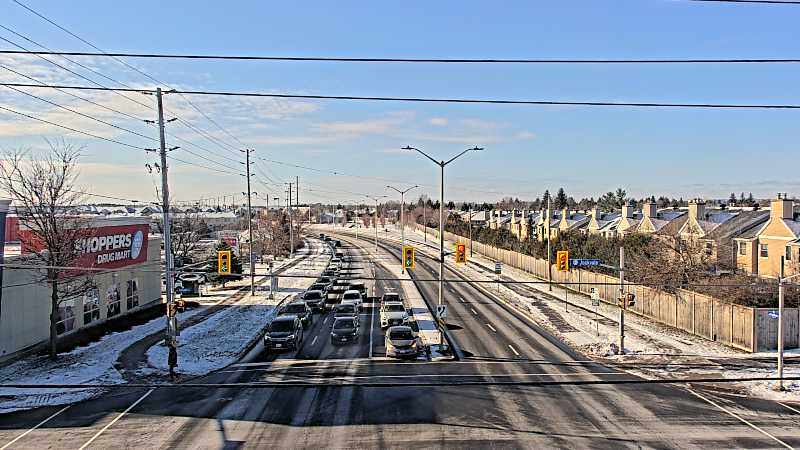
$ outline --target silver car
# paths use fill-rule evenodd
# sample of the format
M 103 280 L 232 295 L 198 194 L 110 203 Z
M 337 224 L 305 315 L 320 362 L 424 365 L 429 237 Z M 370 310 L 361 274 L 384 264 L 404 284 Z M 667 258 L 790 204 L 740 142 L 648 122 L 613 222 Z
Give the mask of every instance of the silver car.
M 411 327 L 407 326 L 395 326 L 388 328 L 385 338 L 386 355 L 390 357 L 416 357 L 419 352 L 419 346 L 418 339 Z

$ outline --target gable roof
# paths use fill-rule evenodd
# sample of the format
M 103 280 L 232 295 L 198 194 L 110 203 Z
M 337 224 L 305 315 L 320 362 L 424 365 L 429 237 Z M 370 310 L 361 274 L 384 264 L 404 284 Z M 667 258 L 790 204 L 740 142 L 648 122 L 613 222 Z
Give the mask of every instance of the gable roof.
M 656 233 L 660 235 L 669 236 L 674 236 L 678 235 L 680 231 L 688 220 L 688 214 L 683 214 L 674 219 L 669 221 L 660 228 Z
M 769 211 L 758 210 L 760 211 L 743 211 L 729 218 L 724 222 L 714 227 L 714 229 L 705 236 L 708 239 L 712 239 L 717 241 L 738 236 L 752 229 L 758 229 L 760 225 L 766 222 L 769 218 Z

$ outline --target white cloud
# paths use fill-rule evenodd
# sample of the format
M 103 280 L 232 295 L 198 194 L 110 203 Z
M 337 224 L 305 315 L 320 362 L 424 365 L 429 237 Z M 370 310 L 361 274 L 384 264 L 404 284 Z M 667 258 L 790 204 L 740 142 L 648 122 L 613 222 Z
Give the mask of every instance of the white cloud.
M 529 131 L 519 131 L 515 136 L 517 139 L 526 140 L 534 139 L 536 136 L 535 134 Z
M 441 117 L 434 117 L 429 120 L 429 124 L 436 126 L 444 126 L 448 125 L 449 122 L 447 118 Z

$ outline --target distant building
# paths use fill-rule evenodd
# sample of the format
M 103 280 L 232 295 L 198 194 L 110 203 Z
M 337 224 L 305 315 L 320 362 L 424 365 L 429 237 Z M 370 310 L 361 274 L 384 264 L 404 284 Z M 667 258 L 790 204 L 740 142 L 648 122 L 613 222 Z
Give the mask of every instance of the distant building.
M 793 200 L 788 199 L 784 193 L 771 201 L 768 220 L 756 230 L 751 230 L 738 236 L 734 240 L 736 244 L 736 265 L 747 273 L 770 278 L 777 278 L 780 273 L 781 257 L 785 260 L 785 277 L 800 273 L 800 214 L 796 212 Z

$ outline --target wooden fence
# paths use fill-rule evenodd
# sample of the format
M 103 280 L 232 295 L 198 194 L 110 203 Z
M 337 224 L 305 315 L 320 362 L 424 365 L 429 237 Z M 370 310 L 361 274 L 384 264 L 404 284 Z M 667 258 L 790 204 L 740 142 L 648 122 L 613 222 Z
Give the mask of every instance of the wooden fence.
M 736 348 L 750 352 L 767 351 L 777 349 L 777 309 L 755 308 L 738 305 L 705 295 L 686 290 L 680 290 L 673 294 L 643 286 L 625 285 L 625 291 L 636 294 L 636 303 L 628 311 L 689 333 Z M 571 283 L 569 289 L 589 294 L 591 288 L 596 288 L 602 301 L 609 304 L 616 305 L 619 294 L 618 278 L 585 270 L 571 268 L 570 272 L 557 272 L 554 264 L 551 269 L 553 283 Z M 520 253 L 491 246 L 474 241 L 472 245 L 474 251 L 488 258 L 523 271 L 543 280 L 548 279 L 548 262 L 544 260 Z M 784 348 L 797 348 L 800 344 L 800 316 L 797 308 L 786 308 L 784 315 Z M 468 243 L 468 239 L 445 231 L 445 240 Z M 438 230 L 428 228 L 428 232 L 438 239 Z M 415 224 L 418 231 L 423 231 L 422 225 Z

